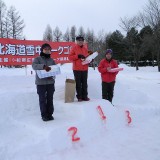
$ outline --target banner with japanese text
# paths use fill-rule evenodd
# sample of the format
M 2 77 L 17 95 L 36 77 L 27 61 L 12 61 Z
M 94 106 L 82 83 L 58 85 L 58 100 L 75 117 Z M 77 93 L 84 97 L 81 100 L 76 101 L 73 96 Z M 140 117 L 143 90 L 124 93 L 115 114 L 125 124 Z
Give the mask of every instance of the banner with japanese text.
M 39 56 L 40 52 L 41 45 L 44 43 L 48 43 L 50 44 L 52 48 L 51 52 L 51 56 L 55 61 L 57 63 L 68 63 L 70 62 L 68 58 L 69 53 L 71 49 L 75 44 L 74 42 L 52 42 L 29 40 L 20 40 L 12 39 L 0 38 L 0 65 L 30 65 L 35 57 Z

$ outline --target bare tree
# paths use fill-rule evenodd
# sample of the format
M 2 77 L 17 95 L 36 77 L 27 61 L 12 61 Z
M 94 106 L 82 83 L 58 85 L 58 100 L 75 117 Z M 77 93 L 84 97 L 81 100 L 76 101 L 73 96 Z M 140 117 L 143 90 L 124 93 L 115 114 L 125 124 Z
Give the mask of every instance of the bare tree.
M 104 42 L 105 40 L 106 34 L 104 30 L 103 29 L 99 31 L 98 34 L 97 39 L 98 37 L 98 41 Z
M 160 0 L 149 0 L 149 2 L 144 9 L 144 13 L 142 14 L 147 18 L 145 19 L 147 24 L 154 28 L 155 26 L 160 25 Z
M 105 30 L 101 30 L 97 33 L 99 34 L 94 38 L 95 43 L 94 41 L 94 49 L 98 51 L 99 53 L 100 54 L 96 57 L 95 61 L 99 63 L 101 59 L 103 59 L 105 54 L 106 48 L 106 38 L 107 34 L 103 31 Z
M 94 31 L 89 29 L 87 29 L 86 36 L 85 38 L 88 44 L 88 49 L 92 51 L 96 50 L 95 49 L 94 46 L 95 38 Z
M 6 38 L 10 38 L 10 31 L 11 23 L 10 25 L 7 15 L 4 20 L 4 37 Z
M 24 27 L 25 27 L 24 22 L 21 18 L 21 16 L 20 16 L 18 11 L 16 11 L 16 8 L 12 6 L 11 6 L 9 10 L 8 11 L 7 15 L 8 19 L 7 18 L 9 25 L 9 35 L 11 38 L 20 39 L 22 38 L 23 31 Z
M 100 30 L 98 33 L 96 40 L 95 38 L 96 42 L 96 50 L 102 53 L 106 50 L 106 46 L 105 48 L 106 45 L 105 43 L 106 37 L 106 32 L 105 34 L 104 30 Z
M 56 42 L 60 42 L 62 37 L 62 33 L 59 28 L 58 25 L 53 31 L 53 40 Z
M 135 16 L 131 18 L 126 17 L 122 18 L 120 18 L 120 27 L 126 32 L 130 31 L 132 27 L 133 28 L 137 28 L 139 25 L 139 20 L 137 16 Z
M 63 40 L 67 42 L 71 41 L 70 32 L 69 28 L 68 27 L 64 35 L 63 36 Z
M 80 35 L 84 37 L 85 37 L 85 32 L 83 27 L 82 26 L 79 28 L 78 35 Z
M 125 46 L 126 45 L 128 49 L 126 50 L 131 54 L 132 54 L 134 58 L 134 63 L 137 71 L 138 69 L 139 71 L 139 67 L 138 65 L 141 55 L 140 48 L 141 50 L 139 36 L 138 37 L 138 32 L 137 28 L 141 26 L 139 24 L 140 18 L 143 18 L 145 17 L 142 17 L 142 14 L 141 17 L 139 16 L 135 16 L 131 18 L 125 17 L 122 19 L 121 17 L 120 22 L 121 20 L 120 27 L 126 32 L 127 32 L 126 42 Z
M 72 26 L 70 31 L 71 41 L 74 42 L 75 42 L 76 34 L 76 27 L 74 26 Z
M 4 22 L 6 10 L 6 6 L 4 2 L 1 0 L 0 1 L 0 37 L 3 38 L 4 36 Z
M 146 18 L 145 20 L 147 24 L 153 28 L 154 32 L 153 36 L 154 44 L 154 51 L 155 51 L 157 56 L 158 70 L 160 73 L 160 0 L 149 0 L 149 2 L 144 9 L 144 13 L 143 13 Z
M 43 40 L 48 41 L 53 41 L 53 36 L 52 29 L 49 24 L 48 24 L 43 35 Z
M 147 18 L 145 14 L 143 12 L 139 12 L 139 15 L 138 13 L 137 18 L 139 23 L 139 27 L 143 28 L 147 26 L 148 26 L 147 21 L 146 23 Z

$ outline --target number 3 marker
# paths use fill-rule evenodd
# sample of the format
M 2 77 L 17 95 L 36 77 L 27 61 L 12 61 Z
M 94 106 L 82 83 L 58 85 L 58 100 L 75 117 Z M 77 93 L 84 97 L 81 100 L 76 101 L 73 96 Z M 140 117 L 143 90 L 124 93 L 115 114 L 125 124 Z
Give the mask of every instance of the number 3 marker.
M 129 125 L 132 121 L 132 117 L 131 119 L 130 113 L 127 109 L 125 112 L 126 112 L 128 123 Z

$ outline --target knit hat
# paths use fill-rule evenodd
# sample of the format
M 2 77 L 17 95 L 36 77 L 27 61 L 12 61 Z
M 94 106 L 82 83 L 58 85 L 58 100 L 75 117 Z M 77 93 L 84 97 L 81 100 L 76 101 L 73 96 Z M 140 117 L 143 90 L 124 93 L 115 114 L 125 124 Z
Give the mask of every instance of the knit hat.
M 109 54 L 113 54 L 113 53 L 112 49 L 107 49 L 106 52 L 106 54 L 111 53 Z
M 41 51 L 42 53 L 43 49 L 48 48 L 51 50 L 52 49 L 50 45 L 48 43 L 44 43 L 41 47 Z
M 80 35 L 76 37 L 76 40 L 80 40 L 84 41 L 84 37 Z

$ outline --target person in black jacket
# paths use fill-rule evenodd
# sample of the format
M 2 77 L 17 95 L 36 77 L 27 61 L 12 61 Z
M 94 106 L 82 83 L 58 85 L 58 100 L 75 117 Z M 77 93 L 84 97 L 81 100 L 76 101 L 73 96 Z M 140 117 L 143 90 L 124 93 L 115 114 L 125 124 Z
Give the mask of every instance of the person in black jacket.
M 54 111 L 53 100 L 53 96 L 55 89 L 55 85 L 54 87 L 55 81 L 55 77 L 49 77 L 40 79 L 36 72 L 36 79 L 35 83 L 37 87 L 37 93 L 39 96 L 39 102 L 42 119 L 44 121 L 54 120 L 54 118 L 52 115 Z M 48 44 L 46 43 L 41 46 L 41 51 L 40 56 L 36 57 L 33 62 L 32 64 L 32 68 L 35 70 L 46 70 L 47 72 L 51 70 L 51 67 L 48 66 L 52 65 L 56 65 L 55 64 L 54 60 L 50 57 L 51 53 L 51 46 Z

